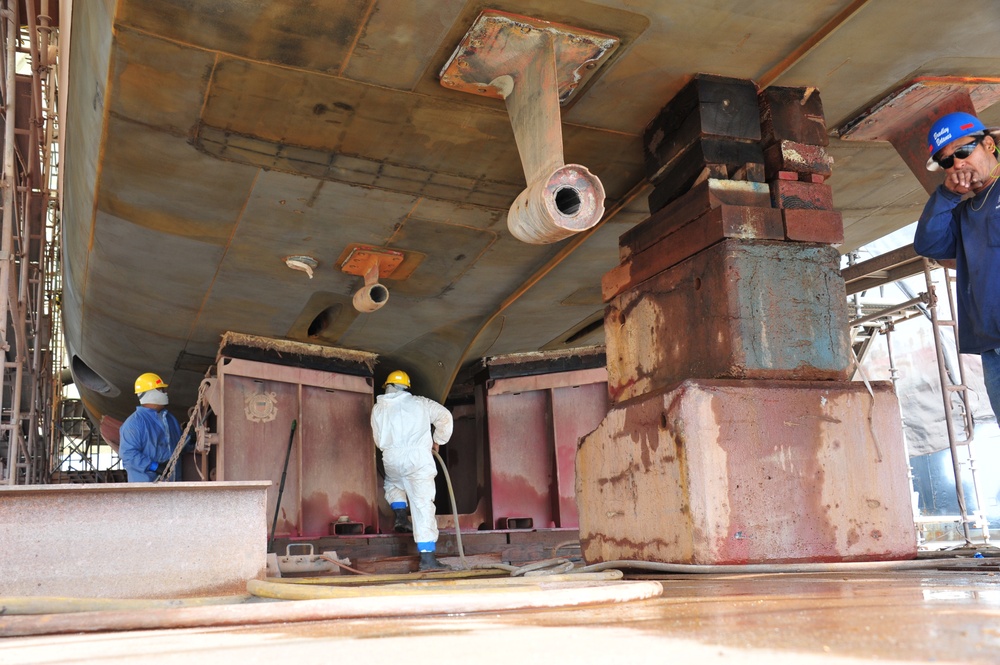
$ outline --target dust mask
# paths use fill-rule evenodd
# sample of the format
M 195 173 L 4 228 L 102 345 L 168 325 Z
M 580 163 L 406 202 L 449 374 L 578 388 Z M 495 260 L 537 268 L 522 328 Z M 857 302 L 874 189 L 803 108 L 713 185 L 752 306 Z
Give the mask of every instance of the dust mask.
M 141 394 L 139 400 L 140 404 L 147 404 L 160 405 L 164 406 L 169 404 L 169 399 L 167 394 L 161 390 L 157 389 L 147 391 Z

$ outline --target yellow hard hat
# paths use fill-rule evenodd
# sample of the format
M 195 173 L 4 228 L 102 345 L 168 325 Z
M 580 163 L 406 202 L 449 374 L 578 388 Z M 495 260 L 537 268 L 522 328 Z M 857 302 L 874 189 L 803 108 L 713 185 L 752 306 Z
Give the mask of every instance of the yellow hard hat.
M 139 394 L 145 392 L 156 389 L 167 388 L 168 386 L 161 378 L 161 377 L 154 373 L 144 373 L 137 378 L 135 382 L 135 394 Z
M 382 386 L 384 387 L 389 384 L 394 384 L 403 385 L 409 388 L 411 384 L 408 374 L 400 370 L 389 373 L 388 377 Z

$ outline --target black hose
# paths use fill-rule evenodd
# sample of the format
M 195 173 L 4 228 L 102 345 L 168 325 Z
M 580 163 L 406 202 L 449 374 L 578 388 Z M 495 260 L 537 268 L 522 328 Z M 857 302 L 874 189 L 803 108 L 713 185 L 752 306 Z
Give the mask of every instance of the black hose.
M 287 469 L 294 440 L 294 436 L 297 425 L 297 420 L 293 419 L 291 426 L 291 430 L 283 470 L 281 477 L 280 482 L 270 536 L 268 542 L 267 552 L 272 554 L 274 542 L 275 533 L 282 496 L 287 474 Z

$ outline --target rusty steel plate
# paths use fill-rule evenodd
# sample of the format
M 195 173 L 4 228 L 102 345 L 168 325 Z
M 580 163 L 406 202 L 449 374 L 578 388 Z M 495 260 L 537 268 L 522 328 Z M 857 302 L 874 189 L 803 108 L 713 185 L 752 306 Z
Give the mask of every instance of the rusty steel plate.
M 950 109 L 934 109 L 954 95 L 967 93 L 976 112 L 981 112 L 1000 100 L 1000 78 L 964 77 L 920 77 L 903 86 L 845 125 L 839 132 L 839 137 L 844 140 L 875 141 L 891 141 L 901 128 L 909 128 L 928 115 L 936 117 Z
M 374 264 L 378 264 L 378 273 L 380 277 L 386 278 L 393 274 L 406 257 L 402 252 L 364 245 L 350 245 L 338 260 L 343 272 L 352 275 L 365 276 Z
M 560 104 L 565 105 L 588 81 L 619 45 L 619 39 L 613 36 L 570 26 L 503 12 L 487 10 L 480 14 L 440 73 L 441 86 L 482 96 L 504 99 L 502 93 L 490 83 L 500 76 L 515 73 L 523 68 L 523 64 L 534 57 L 545 36 L 550 35 L 553 42 Z

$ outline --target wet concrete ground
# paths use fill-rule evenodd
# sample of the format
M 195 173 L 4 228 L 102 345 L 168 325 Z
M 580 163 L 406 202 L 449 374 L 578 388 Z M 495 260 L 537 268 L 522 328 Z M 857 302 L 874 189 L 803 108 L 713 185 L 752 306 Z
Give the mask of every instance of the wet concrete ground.
M 889 662 L 1000 663 L 1000 572 L 994 567 L 986 571 L 923 571 L 871 573 L 661 577 L 664 593 L 657 599 L 589 608 L 398 619 L 326 621 L 221 629 L 193 629 L 10 638 L 0 640 L 0 663 L 197 662 L 228 663 L 432 663 L 547 663 L 697 663 L 767 663 L 771 664 Z

